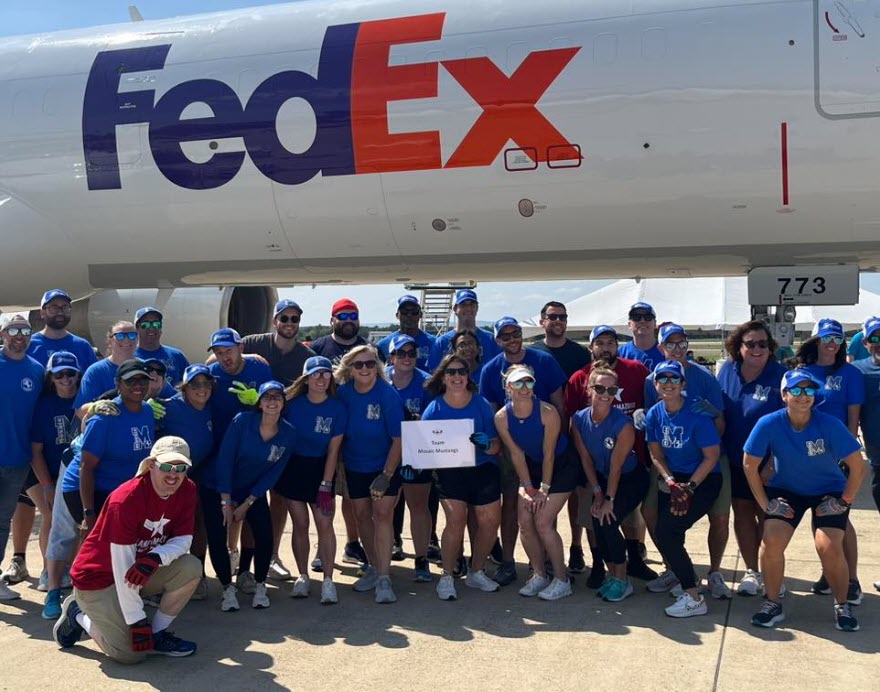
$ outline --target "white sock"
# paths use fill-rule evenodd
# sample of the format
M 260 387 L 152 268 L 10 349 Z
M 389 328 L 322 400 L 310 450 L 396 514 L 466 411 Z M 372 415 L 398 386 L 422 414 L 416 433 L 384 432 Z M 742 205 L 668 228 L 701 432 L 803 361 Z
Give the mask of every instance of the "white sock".
M 88 615 L 81 611 L 75 617 L 77 623 L 91 636 L 91 632 L 93 627 L 92 623 Z
M 175 620 L 176 616 L 165 614 L 161 610 L 157 611 L 152 620 L 152 631 L 155 633 L 162 631 L 168 628 L 173 621 Z

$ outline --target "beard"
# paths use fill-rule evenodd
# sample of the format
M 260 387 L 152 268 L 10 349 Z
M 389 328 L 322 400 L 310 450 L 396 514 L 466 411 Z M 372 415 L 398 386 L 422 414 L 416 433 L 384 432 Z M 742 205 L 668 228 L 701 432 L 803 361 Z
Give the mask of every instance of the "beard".
M 56 315 L 50 316 L 45 321 L 46 326 L 52 329 L 60 330 L 64 329 L 69 325 L 71 318 L 69 315 L 60 314 Z
M 610 366 L 614 366 L 617 360 L 617 354 L 611 354 L 606 352 L 594 357 L 594 362 L 600 360 L 604 361 Z
M 344 339 L 351 339 L 355 337 L 359 330 L 359 324 L 351 321 L 337 321 L 333 328 L 333 333 L 337 336 Z

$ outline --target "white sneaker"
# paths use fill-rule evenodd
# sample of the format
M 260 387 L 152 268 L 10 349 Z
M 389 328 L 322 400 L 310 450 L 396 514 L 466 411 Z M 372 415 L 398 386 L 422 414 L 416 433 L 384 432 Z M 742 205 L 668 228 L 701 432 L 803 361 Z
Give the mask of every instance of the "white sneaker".
M 726 600 L 732 597 L 732 590 L 728 587 L 722 574 L 718 571 L 708 573 L 706 578 L 707 582 L 707 587 L 711 596 L 716 599 L 721 600 Z
M 485 592 L 496 592 L 501 587 L 498 583 L 487 576 L 483 570 L 479 570 L 477 571 L 469 571 L 465 580 L 465 585 L 471 588 L 478 589 Z
M 47 570 L 43 569 L 39 578 L 39 580 L 36 589 L 41 592 L 48 592 L 48 575 Z
M 30 576 L 24 559 L 19 557 L 13 557 L 10 562 L 9 566 L 4 570 L 0 576 L 0 580 L 8 584 L 15 584 L 20 582 Z
M 251 572 L 242 572 L 237 575 L 236 580 L 236 586 L 238 590 L 245 594 L 255 594 L 256 582 L 254 576 Z
M 656 593 L 664 593 L 669 591 L 675 586 L 679 584 L 679 580 L 671 570 L 666 570 L 655 579 L 647 582 L 646 587 L 649 592 Z
M 397 600 L 396 594 L 393 590 L 390 576 L 385 575 L 378 577 L 375 589 L 375 602 L 381 604 L 395 603 Z
M 237 597 L 237 588 L 231 584 L 224 588 L 222 595 L 221 610 L 223 612 L 234 612 L 240 609 L 239 603 Z
M 196 589 L 190 598 L 190 600 L 197 601 L 201 601 L 206 599 L 208 594 L 208 586 L 206 577 L 203 576 L 200 580 L 198 585 Z
M 270 602 L 268 597 L 265 583 L 255 583 L 255 588 L 252 600 L 252 608 L 257 609 L 265 609 L 270 607 Z
M 440 578 L 436 588 L 437 595 L 441 600 L 452 601 L 457 599 L 457 592 L 455 586 L 454 579 L 451 575 L 443 574 Z
M 21 598 L 20 594 L 12 589 L 4 582 L 0 581 L 0 601 L 10 601 L 17 600 Z
M 567 579 L 564 581 L 554 578 L 549 586 L 548 586 L 537 595 L 543 600 L 554 601 L 572 595 L 571 582 Z
M 541 576 L 536 573 L 533 573 L 524 586 L 519 589 L 519 595 L 526 597 L 532 597 L 536 596 L 551 584 L 551 579 L 546 576 Z
M 367 592 L 375 589 L 378 581 L 378 574 L 373 566 L 368 566 L 364 573 L 354 584 L 353 589 L 358 592 Z
M 231 567 L 231 573 L 235 575 L 238 571 L 240 562 L 240 552 L 238 549 L 229 550 L 229 556 Z
M 669 606 L 665 609 L 666 614 L 672 617 L 679 618 L 684 618 L 701 615 L 705 615 L 708 612 L 705 600 L 701 595 L 698 599 L 694 599 L 688 592 L 684 592 L 676 601 L 673 605 Z
M 338 603 L 337 591 L 332 579 L 328 577 L 322 581 L 320 604 L 334 604 Z
M 276 555 L 271 561 L 269 567 L 268 578 L 281 581 L 287 581 L 293 578 L 291 573 Z
M 311 561 L 311 567 L 312 571 L 320 573 L 323 572 L 323 564 L 322 560 L 319 555 L 316 554 L 315 558 Z
M 737 594 L 744 596 L 755 596 L 763 594 L 764 590 L 764 586 L 763 577 L 761 573 L 755 570 L 747 569 L 737 588 Z
M 304 575 L 299 575 L 294 582 L 290 594 L 291 598 L 306 598 L 309 596 L 310 580 L 308 576 Z

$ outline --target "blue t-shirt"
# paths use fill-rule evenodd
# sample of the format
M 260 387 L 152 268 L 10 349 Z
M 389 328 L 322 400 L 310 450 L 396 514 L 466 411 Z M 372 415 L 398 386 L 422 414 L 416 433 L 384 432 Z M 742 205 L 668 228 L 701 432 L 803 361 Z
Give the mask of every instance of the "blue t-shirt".
M 228 391 L 234 381 L 243 382 L 247 387 L 258 389 L 261 384 L 273 379 L 271 368 L 266 364 L 250 358 L 245 358 L 243 370 L 236 375 L 231 375 L 225 372 L 217 361 L 208 366 L 215 381 L 211 398 L 212 424 L 216 446 L 220 444 L 232 419 L 239 413 L 250 409 L 239 401 L 236 395 Z
M 783 407 L 780 390 L 781 378 L 788 369 L 777 361 L 769 361 L 756 379 L 750 382 L 745 382 L 741 374 L 741 364 L 727 359 L 723 364 L 717 376 L 722 391 L 725 417 L 725 431 L 722 439 L 725 453 L 732 465 L 742 468 L 742 452 L 744 444 L 755 425 L 760 418 Z
M 116 387 L 115 378 L 118 366 L 107 357 L 90 366 L 83 374 L 75 403 L 77 409 L 83 405 L 97 400 L 100 396 Z
M 20 360 L 10 359 L 0 349 L 0 467 L 21 467 L 30 464 L 32 458 L 30 437 L 32 418 L 42 390 L 45 375 L 44 368 L 28 355 Z
M 618 357 L 632 360 L 636 360 L 644 364 L 650 372 L 654 370 L 653 369 L 657 364 L 666 360 L 657 343 L 648 350 L 642 350 L 637 348 L 632 341 L 619 345 L 618 352 Z
M 686 406 L 691 408 L 703 400 L 707 401 L 718 410 L 724 411 L 724 404 L 721 387 L 717 379 L 705 368 L 692 362 L 685 367 L 685 388 L 682 393 L 686 398 Z M 660 400 L 654 381 L 650 377 L 646 379 L 644 392 L 645 400 L 644 408 L 647 410 Z
M 33 334 L 28 348 L 27 353 L 45 368 L 50 357 L 56 352 L 65 351 L 72 353 L 77 359 L 81 371 L 85 371 L 90 366 L 97 362 L 98 358 L 91 344 L 85 339 L 69 333 L 60 339 L 52 339 L 39 332 Z
M 416 367 L 423 370 L 427 369 L 428 360 L 434 343 L 436 338 L 419 329 L 416 336 L 412 337 L 416 342 L 417 352 Z M 389 351 L 390 345 L 393 339 L 400 335 L 400 331 L 398 330 L 376 342 L 376 347 L 383 361 L 388 361 L 390 357 Z
M 659 443 L 663 449 L 667 467 L 671 473 L 691 474 L 703 461 L 703 448 L 720 445 L 720 437 L 712 418 L 691 412 L 687 404 L 679 411 L 671 415 L 667 412 L 665 405 L 661 402 L 652 407 L 648 412 L 646 418 L 646 439 L 648 443 Z M 710 472 L 715 473 L 720 472 L 720 462 Z
M 74 398 L 62 398 L 56 393 L 45 393 L 39 398 L 33 418 L 31 432 L 31 442 L 43 445 L 43 455 L 52 478 L 57 478 L 60 467 L 62 455 L 72 441 L 79 433 L 79 420 L 75 417 Z
M 568 381 L 563 370 L 555 358 L 543 351 L 527 348 L 521 364 L 531 367 L 535 374 L 535 384 L 534 393 L 541 400 L 549 403 L 552 394 L 566 385 Z M 496 356 L 486 363 L 480 376 L 479 389 L 481 396 L 498 407 L 502 406 L 507 399 L 507 394 L 503 380 L 503 375 L 513 364 L 506 360 L 504 353 Z
M 148 457 L 155 439 L 154 417 L 151 408 L 143 404 L 139 413 L 130 412 L 123 404 L 121 398 L 115 398 L 119 412 L 119 416 L 107 416 L 95 415 L 88 420 L 83 436 L 82 449 L 73 459 L 63 479 L 62 490 L 66 492 L 78 490 L 82 452 L 88 452 L 97 457 L 99 461 L 95 469 L 95 489 L 105 492 L 111 492 L 124 482 L 134 477 L 141 461 Z
M 591 407 L 577 411 L 571 419 L 591 457 L 595 468 L 597 472 L 607 478 L 610 474 L 612 454 L 620 433 L 626 426 L 632 427 L 632 420 L 620 409 L 612 407 L 608 416 L 600 423 L 593 422 L 591 415 Z M 631 449 L 624 462 L 621 473 L 627 473 L 635 469 L 638 463 L 634 449 Z
M 761 418 L 755 426 L 744 447 L 746 453 L 761 458 L 768 454 L 774 456 L 775 474 L 768 484 L 772 487 L 805 496 L 820 496 L 825 494 L 842 492 L 846 483 L 846 478 L 838 462 L 861 448 L 859 443 L 837 418 L 814 410 L 805 429 L 799 432 L 792 427 L 786 410 L 782 409 Z
M 288 401 L 283 416 L 296 428 L 295 454 L 308 457 L 325 457 L 332 438 L 344 434 L 347 420 L 345 405 L 337 398 L 329 397 L 320 404 L 312 403 L 305 394 Z
M 433 372 L 451 348 L 451 343 L 454 336 L 458 333 L 457 330 L 451 330 L 446 333 L 437 337 L 431 349 L 426 368 L 428 372 Z M 502 351 L 497 344 L 492 334 L 484 329 L 478 328 L 476 332 L 481 352 L 479 357 L 480 363 L 486 363 Z
M 194 468 L 198 468 L 211 454 L 214 444 L 211 399 L 201 411 L 195 408 L 185 400 L 183 393 L 179 393 L 162 402 L 166 409 L 166 415 L 156 423 L 157 427 L 157 437 L 168 436 L 177 436 L 183 438 L 190 447 L 190 455 Z
M 163 362 L 166 368 L 166 379 L 171 385 L 176 385 L 182 381 L 184 371 L 189 366 L 189 362 L 183 352 L 176 348 L 162 345 L 157 349 L 152 351 L 139 347 L 136 349 L 135 356 L 142 360 L 157 359 Z
M 853 358 L 853 361 L 861 360 L 869 357 L 870 354 L 864 344 L 864 332 L 859 330 L 852 338 L 847 349 L 847 354 Z
M 425 389 L 424 384 L 430 378 L 429 374 L 419 369 L 415 369 L 409 385 L 402 389 L 398 389 L 393 383 L 394 366 L 389 365 L 386 369 L 386 373 L 394 388 L 400 397 L 404 408 L 405 420 L 419 420 L 422 413 L 432 398 L 429 392 Z
M 276 484 L 294 450 L 296 439 L 296 430 L 284 417 L 279 422 L 277 434 L 264 442 L 260 433 L 261 411 L 247 411 L 236 415 L 224 437 L 215 461 L 210 465 L 213 469 L 213 474 L 203 476 L 202 483 L 221 493 L 230 493 L 233 501 L 240 502 L 250 495 L 261 498 Z
M 342 451 L 344 464 L 347 470 L 364 473 L 381 471 L 384 467 L 393 439 L 401 437 L 401 424 L 403 420 L 403 406 L 400 398 L 392 386 L 383 380 L 377 380 L 370 391 L 362 394 L 356 391 L 353 382 L 349 382 L 339 387 L 338 396 L 346 407 L 347 419 Z
M 847 363 L 832 373 L 830 367 L 813 364 L 804 368 L 825 384 L 821 387 L 816 397 L 813 409 L 834 416 L 847 426 L 848 419 L 848 406 L 855 404 L 861 405 L 865 398 L 865 389 L 864 380 L 861 372 L 850 364 Z
M 422 420 L 474 420 L 474 433 L 485 432 L 490 440 L 498 437 L 494 419 L 494 411 L 490 403 L 477 394 L 473 394 L 468 404 L 461 408 L 454 408 L 447 403 L 442 395 L 434 398 L 426 408 L 422 416 Z M 496 456 L 490 455 L 477 448 L 475 460 L 477 466 L 489 463 L 497 465 L 498 461 Z
M 860 420 L 862 435 L 865 442 L 867 455 L 872 465 L 880 467 L 880 364 L 876 363 L 872 357 L 855 361 L 852 365 L 863 374 L 865 389 L 865 400 L 861 408 Z

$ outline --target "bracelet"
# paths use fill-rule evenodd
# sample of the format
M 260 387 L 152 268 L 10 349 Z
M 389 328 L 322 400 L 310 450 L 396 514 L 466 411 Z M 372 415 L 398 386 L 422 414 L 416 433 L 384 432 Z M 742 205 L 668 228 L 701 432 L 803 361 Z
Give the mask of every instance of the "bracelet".
M 333 487 L 333 483 L 330 481 L 321 481 L 319 488 L 326 490 L 331 490 Z
M 596 485 L 592 486 L 592 492 L 595 494 L 600 494 L 602 493 L 602 489 L 600 485 Z
M 673 476 L 671 475 L 669 475 L 664 477 L 664 480 L 667 484 L 675 482 L 675 480 Z
M 230 499 L 221 499 L 220 501 L 220 505 L 223 506 L 230 506 L 234 504 L 232 500 Z
M 551 485 L 543 482 L 540 485 L 540 490 L 545 494 L 549 494 L 550 489 Z
M 95 516 L 96 514 L 95 510 L 93 509 L 84 509 L 83 512 L 83 516 L 86 517 L 91 516 Z
M 520 483 L 520 487 L 526 489 L 533 489 L 534 487 L 531 481 L 529 480 L 527 481 L 521 481 Z

